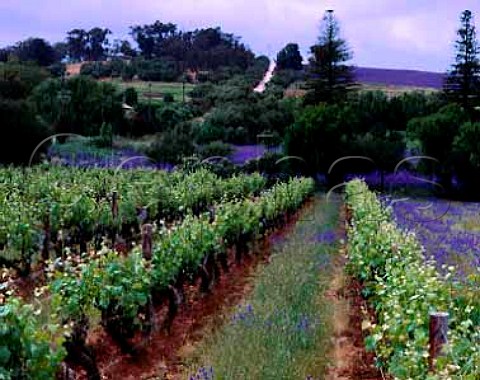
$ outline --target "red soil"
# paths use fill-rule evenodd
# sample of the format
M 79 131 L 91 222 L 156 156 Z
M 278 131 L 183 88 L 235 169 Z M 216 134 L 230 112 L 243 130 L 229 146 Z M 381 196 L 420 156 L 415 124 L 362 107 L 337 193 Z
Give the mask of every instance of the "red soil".
M 159 329 L 167 311 L 167 304 L 157 309 L 155 316 L 156 328 L 147 338 L 137 335 L 135 347 L 137 351 L 135 355 L 122 354 L 118 347 L 100 326 L 89 334 L 88 342 L 95 351 L 98 365 L 104 379 L 140 380 L 151 379 L 179 379 L 182 368 L 182 359 L 185 352 L 190 350 L 194 344 L 201 340 L 208 330 L 220 325 L 231 308 L 241 302 L 251 291 L 256 268 L 262 263 L 268 263 L 268 258 L 271 251 L 270 245 L 286 234 L 292 229 L 301 213 L 297 213 L 285 228 L 272 234 L 254 248 L 254 254 L 244 257 L 241 264 L 236 264 L 232 252 L 230 252 L 228 273 L 222 273 L 216 284 L 212 288 L 212 293 L 202 295 L 199 291 L 199 280 L 195 286 L 184 285 L 186 297 L 185 303 L 181 305 L 172 325 L 170 335 Z M 81 378 L 85 379 L 86 375 L 82 374 Z
M 330 355 L 331 365 L 326 372 L 326 380 L 380 380 L 385 378 L 374 366 L 375 358 L 374 353 L 366 353 L 362 328 L 362 307 L 367 309 L 372 317 L 375 313 L 367 307 L 366 301 L 361 296 L 362 286 L 356 279 L 346 276 L 344 269 L 347 259 L 345 254 L 346 247 L 342 247 L 342 251 L 334 260 L 334 273 L 330 287 L 324 296 L 331 301 L 333 308 L 333 320 L 332 347 Z M 348 221 L 352 215 L 346 207 L 341 207 L 341 220 Z M 345 223 L 342 222 L 339 227 L 339 235 L 346 236 Z

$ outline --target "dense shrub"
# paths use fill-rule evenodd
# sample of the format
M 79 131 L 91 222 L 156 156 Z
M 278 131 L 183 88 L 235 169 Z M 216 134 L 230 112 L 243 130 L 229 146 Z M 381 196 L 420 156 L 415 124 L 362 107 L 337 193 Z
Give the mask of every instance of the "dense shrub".
M 191 126 L 187 123 L 180 123 L 173 128 L 158 136 L 154 143 L 147 153 L 150 157 L 159 162 L 164 163 L 176 164 L 181 162 L 183 157 L 190 156 L 194 153 L 195 148 L 194 147 L 191 130 Z
M 163 101 L 166 103 L 172 103 L 174 102 L 174 98 L 173 94 L 169 93 L 165 93 L 163 97 Z
M 110 123 L 115 128 L 120 123 L 123 117 L 122 108 L 122 95 L 113 84 L 98 81 L 82 76 L 78 76 L 67 80 L 63 86 L 61 80 L 53 79 L 45 81 L 35 89 L 32 95 L 39 116 L 47 123 L 56 125 L 56 132 L 68 132 L 91 136 L 98 135 L 103 122 Z M 66 95 L 63 104 L 59 97 L 60 93 Z
M 49 74 L 47 70 L 38 66 L 14 63 L 0 63 L 0 78 L 6 81 L 20 81 L 25 88 L 27 93 L 29 93 L 38 85 L 48 78 Z
M 0 161 L 7 163 L 28 163 L 30 157 L 34 150 L 40 142 L 53 133 L 50 127 L 35 116 L 35 110 L 31 103 L 25 100 L 0 99 L 0 125 L 3 129 L 0 141 Z
M 156 59 L 154 60 L 139 60 L 134 63 L 135 68 L 139 79 L 146 81 L 159 81 L 172 82 L 177 80 L 181 74 L 180 70 L 174 62 L 161 59 Z
M 199 147 L 198 147 L 197 151 L 200 158 L 202 159 L 206 159 L 210 157 L 214 157 L 218 156 L 223 157 L 228 157 L 233 151 L 232 147 L 228 144 L 224 143 L 221 141 L 214 141 L 210 143 Z
M 91 76 L 96 79 L 111 77 L 118 77 L 122 76 L 124 72 L 129 65 L 123 61 L 119 59 L 114 60 L 105 62 L 103 61 L 93 62 L 89 62 L 82 64 L 80 72 L 81 75 L 86 75 Z
M 436 113 L 426 116 L 418 118 L 414 118 L 409 121 L 407 128 L 407 133 L 410 139 L 419 141 L 423 154 L 427 155 L 439 160 L 440 166 L 440 175 L 441 183 L 447 192 L 451 192 L 452 182 L 452 178 L 456 166 L 458 171 L 462 171 L 463 161 L 460 157 L 454 158 L 453 149 L 453 145 L 455 138 L 458 134 L 460 126 L 466 121 L 468 117 L 465 111 L 460 106 L 453 104 L 444 107 Z M 458 149 L 456 153 L 461 153 Z M 468 153 L 463 149 L 463 153 Z
M 156 120 L 158 123 L 158 130 L 161 131 L 169 130 L 173 128 L 180 123 L 185 122 L 189 120 L 194 117 L 194 112 L 188 104 L 177 103 L 179 104 L 171 103 L 166 103 L 161 105 L 157 108 L 155 112 Z
M 138 104 L 138 93 L 136 89 L 132 87 L 128 87 L 130 88 L 125 89 L 124 93 L 124 97 L 125 103 L 129 105 L 134 107 L 135 106 Z
M 86 63 L 82 64 L 80 71 L 80 74 L 86 76 L 90 76 L 96 79 L 97 79 L 110 76 L 111 71 L 110 71 L 108 67 L 101 62 L 95 62 L 91 63 Z
M 305 79 L 305 75 L 304 71 L 294 70 L 277 70 L 271 81 L 268 85 L 276 85 L 282 88 L 287 88 L 293 83 L 298 81 L 302 81 Z
M 475 123 L 467 122 L 461 125 L 455 138 L 453 144 L 453 163 L 457 177 L 460 183 L 460 192 L 468 198 L 472 198 L 479 199 L 480 189 L 480 123 Z

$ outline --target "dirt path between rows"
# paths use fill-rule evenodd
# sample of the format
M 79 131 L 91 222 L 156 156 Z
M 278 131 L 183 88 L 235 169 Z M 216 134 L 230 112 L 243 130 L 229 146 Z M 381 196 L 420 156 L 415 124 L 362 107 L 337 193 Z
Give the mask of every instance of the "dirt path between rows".
M 100 370 L 105 379 L 117 380 L 178 379 L 182 368 L 182 359 L 192 351 L 195 345 L 203 336 L 206 331 L 221 323 L 225 310 L 238 304 L 252 289 L 254 269 L 266 258 L 262 255 L 247 257 L 238 267 L 234 263 L 230 268 L 229 273 L 223 274 L 214 288 L 212 294 L 203 295 L 198 292 L 199 284 L 185 287 L 187 297 L 186 302 L 181 308 L 178 315 L 174 319 L 170 334 L 163 331 L 154 332 L 149 338 L 140 345 L 136 356 L 123 355 L 108 335 L 102 331 L 95 335 L 95 341 L 92 342 L 98 357 Z M 159 310 L 156 314 L 157 319 L 161 321 L 166 310 Z
M 203 295 L 198 292 L 198 285 L 186 287 L 187 299 L 173 323 L 171 333 L 167 334 L 163 331 L 156 331 L 146 340 L 142 341 L 135 356 L 122 354 L 109 336 L 101 329 L 90 335 L 90 343 L 94 347 L 103 379 L 116 380 L 184 380 L 186 370 L 185 361 L 194 351 L 199 342 L 224 323 L 231 310 L 250 295 L 253 289 L 258 268 L 268 263 L 272 245 L 289 234 L 294 227 L 300 215 L 311 206 L 312 201 L 285 227 L 271 235 L 261 244 L 256 246 L 254 254 L 246 257 L 240 265 L 233 263 L 234 257 L 230 256 L 230 271 L 221 275 L 211 294 Z M 331 351 L 329 355 L 330 364 L 322 380 L 384 380 L 381 374 L 374 366 L 374 355 L 364 350 L 364 338 L 361 327 L 362 321 L 361 307 L 366 305 L 361 296 L 361 287 L 359 283 L 345 274 L 346 249 L 343 245 L 331 264 L 333 269 L 331 284 L 323 298 L 332 304 L 332 324 Z M 166 310 L 157 310 L 156 317 L 160 321 Z
M 253 254 L 246 256 L 240 264 L 236 264 L 234 256 L 232 251 L 229 260 L 229 273 L 222 273 L 218 281 L 214 286 L 211 293 L 203 295 L 198 291 L 199 283 L 193 286 L 185 286 L 186 302 L 180 309 L 172 324 L 170 335 L 161 330 L 153 332 L 148 339 L 142 340 L 136 347 L 137 351 L 135 356 L 123 354 L 109 336 L 100 328 L 89 335 L 88 343 L 93 347 L 103 379 L 116 380 L 159 380 L 164 379 L 175 380 L 184 379 L 184 358 L 193 352 L 196 344 L 214 329 L 221 325 L 230 311 L 252 292 L 256 272 L 261 265 L 268 263 L 272 245 L 291 232 L 300 216 L 314 203 L 311 199 L 290 221 L 286 226 L 270 235 L 263 241 L 255 245 Z M 156 319 L 160 322 L 163 318 L 166 311 L 165 307 L 156 311 Z M 80 380 L 87 379 L 84 373 L 80 375 Z
M 361 286 L 355 279 L 348 277 L 345 273 L 345 267 L 347 260 L 346 247 L 342 246 L 333 263 L 333 272 L 331 284 L 325 296 L 331 302 L 333 311 L 332 316 L 333 335 L 331 339 L 332 347 L 329 359 L 331 363 L 326 373 L 325 380 L 377 380 L 384 379 L 381 373 L 374 367 L 374 354 L 365 352 L 364 339 L 361 326 L 362 322 L 361 307 L 365 305 L 361 295 Z M 344 232 L 342 227 L 343 236 Z

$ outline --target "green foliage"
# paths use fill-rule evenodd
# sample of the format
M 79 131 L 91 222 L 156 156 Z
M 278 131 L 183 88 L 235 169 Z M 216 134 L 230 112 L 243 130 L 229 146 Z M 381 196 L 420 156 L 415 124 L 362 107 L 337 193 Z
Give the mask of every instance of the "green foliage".
M 321 102 L 333 103 L 344 100 L 354 81 L 352 70 L 350 66 L 344 64 L 353 57 L 345 41 L 339 37 L 340 30 L 338 23 L 333 14 L 333 11 L 327 11 L 323 19 L 323 28 L 318 40 L 318 44 L 311 47 L 311 52 L 312 56 L 309 60 L 308 77 L 306 87 L 308 91 L 305 100 L 306 104 L 317 104 Z
M 458 132 L 459 126 L 466 121 L 467 116 L 461 107 L 455 104 L 451 104 L 443 108 L 436 113 L 423 117 L 411 119 L 408 124 L 407 131 L 411 139 L 418 139 L 421 141 L 423 153 L 439 160 L 444 163 L 452 151 L 452 144 L 454 139 Z
M 480 132 L 480 123 L 476 123 L 466 122 L 460 126 L 453 142 L 453 160 L 456 174 L 461 183 L 461 191 L 471 198 L 477 198 L 480 187 L 480 145 L 478 136 Z
M 233 151 L 232 147 L 228 144 L 224 143 L 221 141 L 214 141 L 210 143 L 202 146 L 197 149 L 199 155 L 202 159 L 206 159 L 210 157 L 219 156 L 224 157 L 228 157 Z
M 81 29 L 73 29 L 67 33 L 67 41 L 66 45 L 70 59 L 77 61 L 82 61 L 86 60 L 93 61 L 99 61 L 104 59 L 106 55 L 108 43 L 108 39 L 107 36 L 112 32 L 108 29 L 104 29 L 97 27 L 95 27 L 88 31 Z
M 0 99 L 0 124 L 4 129 L 0 143 L 0 162 L 7 163 L 28 163 L 30 156 L 41 141 L 52 134 L 52 129 L 35 115 L 35 108 L 29 101 L 23 100 Z
M 131 81 L 134 77 L 136 75 L 136 71 L 135 67 L 131 64 L 129 64 L 124 66 L 122 72 L 121 71 L 121 76 L 122 80 L 127 81 Z
M 352 118 L 338 105 L 321 105 L 316 107 L 312 106 L 306 107 L 303 112 L 299 114 L 295 122 L 287 131 L 285 139 L 285 147 L 288 155 L 301 157 L 306 161 L 309 166 L 325 173 L 333 161 L 341 156 L 342 150 L 338 148 L 342 140 L 342 136 L 350 127 Z
M 57 56 L 55 51 L 49 43 L 43 39 L 39 38 L 30 38 L 26 40 L 18 43 L 13 49 L 12 54 L 18 58 L 20 62 L 32 62 L 40 66 L 48 67 L 52 64 L 57 61 Z
M 264 94 L 254 94 L 245 81 L 234 82 L 232 79 L 223 86 L 214 89 L 208 96 L 208 100 L 216 106 L 206 115 L 203 122 L 195 128 L 196 143 L 202 144 L 218 140 L 240 144 L 258 142 L 257 135 L 267 131 L 275 132 L 282 136 L 285 130 L 294 120 L 293 114 L 296 109 L 296 104 L 291 101 L 279 100 L 283 94 L 278 95 L 269 91 Z
M 193 70 L 216 70 L 223 66 L 237 67 L 244 71 L 252 62 L 255 56 L 245 45 L 239 42 L 239 38 L 231 34 L 223 32 L 219 27 L 215 28 L 198 29 L 194 31 L 179 32 L 177 25 L 170 23 L 157 22 L 147 25 L 137 25 L 130 28 L 132 37 L 137 43 L 142 56 L 147 60 L 168 57 L 174 60 L 178 66 L 182 65 L 185 69 L 189 68 Z
M 11 297 L 6 302 L 0 305 L 0 378 L 7 380 L 34 379 L 43 380 L 53 379 L 60 368 L 60 364 L 66 355 L 62 345 L 63 340 L 62 331 L 58 323 L 42 323 L 37 316 L 41 311 L 17 298 Z
M 473 316 L 472 312 L 478 304 L 473 295 L 478 286 L 478 279 L 474 279 L 468 284 L 463 285 L 448 281 L 455 268 L 451 267 L 446 275 L 442 276 L 437 272 L 433 258 L 425 257 L 421 246 L 416 239 L 414 234 L 403 231 L 391 220 L 391 210 L 384 208 L 373 192 L 370 192 L 364 182 L 355 179 L 346 186 L 346 204 L 353 212 L 352 223 L 348 230 L 348 254 L 349 258 L 348 271 L 361 281 L 370 306 L 376 313 L 376 322 L 370 319 L 368 313 L 364 314 L 362 326 L 368 333 L 366 340 L 367 349 L 375 351 L 380 366 L 385 368 L 388 373 L 398 379 L 474 379 L 480 368 L 480 352 L 476 344 L 479 338 L 478 331 L 471 329 Z M 430 373 L 428 368 L 429 348 L 429 314 L 433 311 L 449 311 L 449 342 L 445 348 L 446 356 L 438 360 L 435 366 L 436 374 Z
M 47 80 L 37 87 L 32 94 L 32 99 L 41 118 L 49 124 L 54 124 L 56 133 L 67 132 L 89 136 L 94 136 L 99 134 L 102 123 L 111 123 L 114 127 L 123 119 L 122 107 L 122 96 L 112 84 L 98 81 L 82 76 L 78 76 L 67 80 L 63 85 L 61 80 Z M 62 93 L 68 95 L 62 100 Z
M 92 139 L 93 144 L 99 148 L 112 148 L 113 140 L 113 128 L 111 124 L 107 123 L 102 123 L 101 127 L 100 128 L 99 136 Z
M 423 118 L 411 119 L 418 116 L 426 118 L 432 112 L 439 112 L 438 120 L 446 120 L 435 132 L 433 137 L 425 135 L 422 139 L 428 144 L 434 140 L 432 147 L 445 153 L 444 147 L 438 147 L 437 143 L 444 135 L 445 122 L 451 126 L 464 120 L 464 113 L 456 106 L 442 107 L 444 101 L 436 96 L 417 93 L 404 95 L 390 99 L 382 92 L 352 93 L 343 104 L 331 105 L 322 104 L 316 107 L 310 106 L 296 112 L 294 103 L 292 114 L 296 116 L 294 122 L 287 130 L 285 136 L 285 144 L 288 155 L 303 157 L 315 170 L 325 172 L 334 161 L 344 156 L 367 156 L 375 161 L 375 165 L 358 160 L 349 160 L 335 165 L 335 171 L 339 181 L 345 173 L 370 171 L 377 168 L 383 171 L 393 171 L 397 163 L 403 158 L 406 145 L 405 132 L 409 121 L 408 137 L 410 142 L 419 137 L 414 135 L 413 130 L 423 128 L 418 125 L 424 122 Z M 431 152 L 423 152 L 429 155 L 436 156 Z
M 59 78 L 65 75 L 66 73 L 66 65 L 62 63 L 55 63 L 48 67 L 48 70 L 52 77 L 57 78 Z
M 37 66 L 27 65 L 15 63 L 0 63 L 0 79 L 9 83 L 17 81 L 25 88 L 25 92 L 28 96 L 34 88 L 48 78 L 48 72 L 43 68 Z
M 144 81 L 155 81 L 172 82 L 177 81 L 181 73 L 181 72 L 175 62 L 164 59 L 157 59 L 153 60 L 139 60 L 134 63 L 138 77 Z
M 455 104 L 451 104 L 442 108 L 436 113 L 427 116 L 411 119 L 408 124 L 407 129 L 407 135 L 410 140 L 420 142 L 421 149 L 424 154 L 439 160 L 440 166 L 440 179 L 442 185 L 447 192 L 451 192 L 452 188 L 451 181 L 452 177 L 455 172 L 459 174 L 464 172 L 463 162 L 459 151 L 454 152 L 453 145 L 455 139 L 459 132 L 459 128 L 468 118 L 467 113 L 459 106 Z
M 89 62 L 82 64 L 80 71 L 80 75 L 86 75 L 91 76 L 96 79 L 106 78 L 110 77 L 113 78 L 117 78 L 123 75 L 132 65 L 123 61 L 119 59 L 115 59 L 110 61 L 103 61 Z M 134 68 L 134 74 L 136 72 Z
M 259 172 L 268 178 L 269 184 L 274 183 L 278 180 L 285 180 L 285 179 L 299 174 L 307 176 L 311 174 L 310 168 L 306 167 L 303 162 L 294 159 L 281 161 L 281 159 L 285 157 L 283 154 L 266 152 L 262 157 L 247 161 L 241 168 L 242 172 L 251 173 Z
M 300 53 L 298 44 L 294 43 L 289 43 L 278 53 L 276 61 L 277 62 L 277 66 L 279 70 L 300 70 L 304 67 L 302 63 L 303 59 Z
M 330 346 L 331 329 L 330 324 L 332 309 L 330 300 L 323 296 L 332 278 L 333 259 L 336 255 L 337 244 L 318 242 L 318 236 L 334 229 L 337 219 L 337 201 L 324 202 L 319 196 L 302 218 L 306 223 L 299 222 L 280 244 L 272 244 L 273 256 L 271 262 L 255 275 L 255 285 L 247 299 L 233 311 L 233 320 L 219 327 L 203 341 L 193 355 L 195 367 L 202 365 L 213 367 L 214 378 L 223 379 L 289 379 L 324 378 L 328 364 L 327 352 Z
M 112 73 L 112 71 L 111 67 L 103 62 L 93 62 L 91 63 L 86 63 L 82 64 L 80 71 L 80 74 L 86 76 L 90 76 L 96 79 L 104 78 L 106 77 L 110 77 Z
M 271 80 L 267 86 L 268 87 L 275 85 L 279 86 L 284 89 L 291 85 L 292 83 L 303 80 L 305 76 L 304 71 L 294 70 L 288 70 L 276 70 Z
M 478 95 L 480 91 L 480 61 L 479 56 L 480 50 L 476 35 L 476 31 L 472 11 L 466 10 L 461 13 L 461 26 L 457 33 L 459 38 L 456 42 L 456 61 L 451 70 L 445 85 L 445 92 L 451 101 L 458 102 L 471 112 L 473 106 L 480 104 L 479 103 Z
M 468 155 L 469 160 L 471 165 L 478 170 L 480 167 L 480 141 L 478 138 L 480 131 L 480 123 L 474 123 L 469 122 L 462 124 L 458 130 L 458 134 L 455 138 L 453 146 L 455 151 L 462 154 Z
M 174 101 L 174 96 L 170 93 L 168 93 L 164 95 L 163 99 L 165 103 L 173 103 Z
M 124 99 L 125 103 L 133 107 L 135 107 L 138 103 L 138 93 L 136 89 L 132 87 L 128 87 L 130 88 L 126 88 L 124 92 Z
M 164 162 L 174 164 L 180 163 L 182 161 L 183 157 L 190 156 L 194 153 L 195 148 L 193 142 L 191 127 L 188 123 L 181 123 L 167 130 L 160 136 L 156 140 L 152 145 L 152 146 L 147 153 L 150 157 L 159 162 Z
M 426 116 L 430 114 L 435 113 L 448 104 L 443 94 L 439 93 L 426 94 L 421 92 L 408 92 L 392 98 L 389 102 L 389 112 L 392 129 L 406 131 L 407 124 L 412 118 Z
M 155 116 L 156 116 L 156 120 L 159 126 L 159 130 L 166 131 L 171 130 L 179 124 L 185 122 L 189 120 L 194 116 L 191 107 L 180 103 L 176 104 L 169 103 L 165 103 L 156 109 Z
M 28 96 L 29 91 L 26 84 L 19 80 L 9 79 L 11 80 L 0 80 L 0 98 L 5 99 L 19 100 L 24 99 Z

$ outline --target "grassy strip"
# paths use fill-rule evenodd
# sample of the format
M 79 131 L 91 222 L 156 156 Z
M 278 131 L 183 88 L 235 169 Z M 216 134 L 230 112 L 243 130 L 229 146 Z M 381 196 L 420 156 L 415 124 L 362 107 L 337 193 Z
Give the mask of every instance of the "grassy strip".
M 113 80 L 112 82 L 119 86 L 123 91 L 127 88 L 132 87 L 138 91 L 140 100 L 145 101 L 149 99 L 149 95 L 150 89 L 149 85 L 151 84 L 152 98 L 152 102 L 159 99 L 158 96 L 163 96 L 166 94 L 170 94 L 174 96 L 175 101 L 182 101 L 183 97 L 183 84 L 180 82 L 157 82 L 135 81 L 127 82 L 119 80 Z M 189 83 L 185 83 L 185 92 L 186 100 L 189 100 L 189 93 L 194 89 L 195 85 Z
M 235 311 L 229 323 L 204 341 L 196 351 L 191 373 L 191 379 L 298 379 L 322 375 L 325 369 L 330 327 L 329 314 L 331 310 L 323 295 L 330 282 L 331 258 L 336 249 L 334 230 L 338 219 L 338 204 L 326 202 L 323 197 L 318 196 L 313 206 L 296 225 L 293 233 L 280 243 L 274 245 L 271 264 L 259 270 L 252 294 L 247 302 Z

